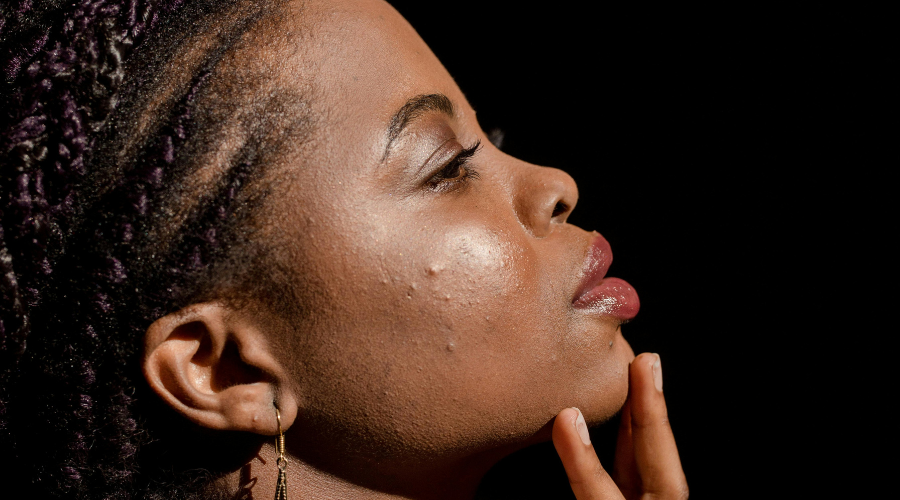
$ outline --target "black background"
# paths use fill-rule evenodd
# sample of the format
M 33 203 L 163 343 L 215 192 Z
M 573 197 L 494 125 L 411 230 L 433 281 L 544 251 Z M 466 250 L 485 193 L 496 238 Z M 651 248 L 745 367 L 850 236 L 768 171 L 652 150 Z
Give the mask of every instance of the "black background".
M 418 31 L 454 77 L 478 113 L 483 129 L 504 131 L 504 151 L 530 162 L 563 168 L 578 181 L 581 201 L 569 221 L 604 234 L 617 256 L 609 274 L 625 278 L 639 291 L 643 312 L 623 330 L 636 351 L 660 352 L 670 415 L 693 498 L 759 498 L 857 491 L 873 483 L 865 450 L 858 443 L 880 438 L 865 431 L 869 381 L 859 378 L 865 368 L 882 343 L 863 323 L 877 311 L 878 294 L 870 288 L 888 270 L 879 260 L 894 228 L 891 173 L 897 166 L 896 142 L 897 40 L 886 23 L 887 13 L 814 4 L 794 10 L 744 6 L 713 7 L 600 5 L 549 1 L 538 8 L 515 2 L 391 2 Z M 498 465 L 482 487 L 483 498 L 571 498 L 561 467 L 549 444 L 520 452 Z M 603 463 L 611 465 L 615 429 L 611 425 L 592 432 Z

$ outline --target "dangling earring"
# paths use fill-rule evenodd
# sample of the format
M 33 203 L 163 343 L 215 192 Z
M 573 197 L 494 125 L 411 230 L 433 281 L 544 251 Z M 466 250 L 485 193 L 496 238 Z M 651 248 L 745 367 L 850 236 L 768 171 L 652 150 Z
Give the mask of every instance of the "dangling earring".
M 276 462 L 279 471 L 278 476 L 275 495 L 275 500 L 287 500 L 286 472 L 285 471 L 287 463 L 285 456 L 285 440 L 281 423 L 280 412 L 277 407 L 275 409 L 279 435 L 276 441 L 276 452 L 278 455 Z

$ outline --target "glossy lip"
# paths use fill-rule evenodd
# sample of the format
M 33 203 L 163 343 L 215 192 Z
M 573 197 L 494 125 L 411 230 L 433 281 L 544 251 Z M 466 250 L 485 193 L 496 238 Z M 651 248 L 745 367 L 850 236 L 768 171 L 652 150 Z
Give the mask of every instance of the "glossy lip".
M 582 280 L 573 300 L 573 307 L 590 313 L 608 316 L 624 321 L 634 318 L 639 310 L 640 304 L 637 293 L 631 285 L 618 278 L 605 278 L 606 274 L 612 261 L 612 253 L 610 245 L 601 235 L 597 234 L 590 246 L 582 270 Z

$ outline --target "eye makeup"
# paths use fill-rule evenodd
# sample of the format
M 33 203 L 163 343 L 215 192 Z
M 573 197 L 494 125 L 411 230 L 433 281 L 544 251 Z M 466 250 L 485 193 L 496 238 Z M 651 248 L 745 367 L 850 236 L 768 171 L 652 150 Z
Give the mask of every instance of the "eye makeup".
M 470 181 L 478 178 L 479 174 L 474 164 L 470 161 L 478 152 L 481 148 L 481 142 L 479 139 L 471 146 L 462 150 L 454 156 L 446 163 L 426 182 L 426 186 L 433 191 L 438 192 L 448 192 L 465 186 Z

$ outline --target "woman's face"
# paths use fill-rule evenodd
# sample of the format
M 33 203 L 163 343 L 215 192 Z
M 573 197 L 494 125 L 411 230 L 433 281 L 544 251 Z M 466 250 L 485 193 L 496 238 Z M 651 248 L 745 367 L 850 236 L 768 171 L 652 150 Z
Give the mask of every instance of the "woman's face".
M 295 17 L 282 20 L 306 35 L 271 45 L 261 57 L 277 59 L 280 72 L 272 76 L 288 86 L 300 82 L 315 95 L 314 114 L 320 117 L 310 147 L 301 148 L 281 176 L 273 234 L 302 282 L 297 284 L 309 314 L 296 322 L 289 363 L 296 375 L 300 412 L 294 425 L 297 455 L 325 449 L 350 461 L 358 458 L 382 465 L 401 462 L 446 463 L 489 450 L 525 445 L 564 407 L 577 406 L 594 422 L 611 417 L 622 406 L 627 394 L 627 367 L 634 354 L 620 332 L 620 323 L 637 313 L 637 296 L 623 281 L 607 280 L 588 297 L 575 301 L 585 288 L 586 266 L 597 283 L 611 254 L 598 235 L 565 223 L 579 196 L 572 178 L 562 171 L 521 162 L 490 145 L 462 91 L 410 25 L 385 2 L 363 1 L 298 3 Z M 482 147 L 465 159 L 479 140 Z

